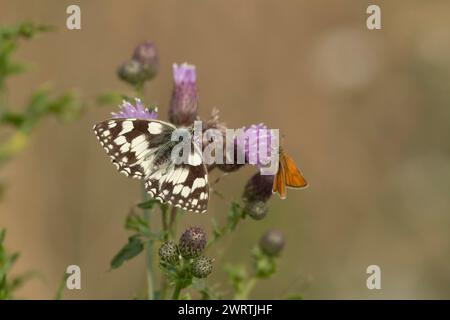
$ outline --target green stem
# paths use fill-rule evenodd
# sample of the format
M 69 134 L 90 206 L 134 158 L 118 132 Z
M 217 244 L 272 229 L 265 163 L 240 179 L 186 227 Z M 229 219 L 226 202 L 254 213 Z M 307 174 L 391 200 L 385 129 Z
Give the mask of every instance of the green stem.
M 179 298 L 181 291 L 182 287 L 180 282 L 177 282 L 175 286 L 174 291 L 172 296 L 172 300 L 179 300 Z
M 178 210 L 174 205 L 171 209 L 169 225 L 169 230 L 172 238 L 175 238 L 176 234 L 176 232 L 177 216 Z
M 170 236 L 169 224 L 168 217 L 168 207 L 167 205 L 163 205 L 161 206 L 162 216 L 162 224 L 164 235 L 164 241 L 168 241 Z M 163 273 L 161 277 L 160 291 L 159 298 L 160 300 L 164 300 L 166 296 L 167 291 L 168 283 L 167 275 Z
M 243 289 L 239 292 L 236 293 L 234 299 L 237 300 L 247 300 L 252 290 L 256 283 L 256 279 L 257 280 L 255 277 L 251 277 L 247 282 Z
M 146 245 L 146 268 L 147 290 L 147 294 L 148 300 L 154 300 L 153 277 L 153 241 L 149 238 Z M 150 213 L 148 209 L 144 209 L 143 212 L 144 218 L 147 222 L 149 231 L 151 231 L 151 218 Z M 144 183 L 142 184 L 143 196 L 143 201 L 147 201 L 149 197 L 145 189 Z

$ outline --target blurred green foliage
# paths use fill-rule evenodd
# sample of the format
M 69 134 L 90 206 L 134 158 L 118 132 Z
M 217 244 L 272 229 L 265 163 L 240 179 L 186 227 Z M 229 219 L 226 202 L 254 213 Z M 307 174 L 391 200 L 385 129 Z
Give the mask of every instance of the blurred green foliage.
M 80 114 L 82 105 L 71 93 L 64 93 L 56 96 L 48 86 L 43 86 L 31 92 L 25 106 L 19 108 L 9 105 L 7 97 L 7 79 L 12 76 L 26 71 L 25 64 L 14 61 L 11 57 L 18 47 L 21 40 L 31 39 L 41 33 L 53 30 L 53 27 L 26 22 L 13 26 L 0 26 L 0 167 L 25 147 L 34 128 L 47 116 L 54 116 L 63 120 L 72 120 Z M 31 272 L 15 277 L 9 275 L 10 270 L 19 257 L 19 253 L 8 254 L 4 247 L 6 229 L 0 229 L 0 299 L 12 299 L 15 290 L 20 287 L 23 283 L 36 274 Z M 6 188 L 4 183 L 0 180 L 0 200 Z M 57 296 L 61 296 L 63 290 L 59 288 Z
M 0 300 L 12 299 L 14 291 L 21 287 L 28 279 L 36 275 L 37 274 L 33 272 L 29 272 L 13 277 L 8 274 L 11 269 L 20 256 L 18 252 L 11 253 L 11 254 L 6 251 L 4 244 L 6 233 L 6 229 L 1 229 L 0 232 Z
M 44 25 L 39 25 L 27 22 L 11 27 L 0 27 L 0 129 L 7 128 L 13 129 L 5 135 L 0 135 L 0 165 L 2 165 L 13 156 L 19 152 L 26 146 L 29 136 L 32 131 L 41 120 L 47 116 L 55 116 L 63 120 L 71 120 L 77 117 L 81 111 L 81 103 L 70 93 L 64 93 L 60 95 L 54 95 L 48 86 L 41 87 L 31 92 L 27 102 L 25 106 L 21 108 L 16 108 L 9 105 L 7 99 L 7 92 L 6 81 L 8 77 L 18 74 L 23 73 L 26 69 L 23 63 L 16 62 L 12 59 L 12 55 L 18 47 L 20 40 L 25 39 L 30 39 L 40 33 L 49 31 L 54 29 L 52 27 Z

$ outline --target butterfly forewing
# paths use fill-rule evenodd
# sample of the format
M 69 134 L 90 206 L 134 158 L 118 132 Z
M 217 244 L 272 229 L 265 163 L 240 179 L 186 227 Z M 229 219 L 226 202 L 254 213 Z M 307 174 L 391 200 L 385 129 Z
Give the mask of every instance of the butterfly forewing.
M 278 193 L 281 199 L 286 199 L 286 187 L 295 188 L 302 188 L 307 186 L 307 182 L 291 158 L 285 154 L 281 149 L 279 155 L 279 165 L 278 170 L 274 177 L 274 180 L 272 188 L 272 193 Z
M 94 131 L 101 144 L 119 171 L 133 178 L 143 178 L 152 171 L 154 163 L 153 161 L 157 151 L 164 142 L 170 139 L 170 135 L 175 128 L 168 124 L 160 121 L 131 119 L 112 119 L 101 122 L 94 126 Z
M 284 153 L 280 153 L 280 161 L 282 166 L 284 170 L 285 183 L 287 187 L 296 188 L 302 188 L 307 186 L 307 182 L 306 181 L 293 161 L 289 156 Z
M 192 152 L 187 163 L 174 164 L 171 159 L 171 155 L 173 144 L 171 140 L 172 133 L 176 128 L 171 124 L 156 120 L 128 119 L 111 119 L 100 123 L 94 126 L 94 131 L 101 144 L 119 171 L 130 177 L 144 179 L 147 192 L 156 199 L 164 203 L 168 203 L 189 211 L 206 212 L 209 195 L 209 188 L 206 168 L 202 161 L 201 151 L 192 144 Z

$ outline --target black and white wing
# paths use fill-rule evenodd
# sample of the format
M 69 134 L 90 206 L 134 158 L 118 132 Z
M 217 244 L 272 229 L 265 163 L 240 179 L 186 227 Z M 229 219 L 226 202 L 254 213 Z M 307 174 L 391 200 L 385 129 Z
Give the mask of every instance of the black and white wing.
M 147 192 L 153 197 L 163 203 L 168 203 L 188 211 L 203 212 L 207 210 L 209 195 L 209 188 L 206 168 L 202 160 L 202 152 L 193 144 L 192 152 L 189 156 L 187 163 L 177 164 L 173 163 L 170 156 L 172 151 L 171 136 L 176 127 L 166 122 L 155 120 L 131 119 L 110 119 L 94 125 L 94 132 L 113 163 L 119 171 L 130 177 L 144 179 Z
M 195 145 L 193 145 L 193 151 L 189 157 L 187 163 L 177 164 L 170 163 L 166 166 L 154 171 L 147 179 L 145 183 L 145 188 L 150 195 L 163 203 L 168 203 L 185 210 L 201 213 L 206 212 L 209 198 L 209 189 L 207 169 L 202 160 L 202 155 Z
M 97 137 L 104 149 L 110 157 L 113 163 L 119 171 L 127 176 L 134 178 L 144 178 L 149 175 L 154 169 L 154 158 L 161 146 L 168 142 L 175 127 L 171 124 L 156 120 L 128 119 L 110 119 L 94 125 L 94 131 Z

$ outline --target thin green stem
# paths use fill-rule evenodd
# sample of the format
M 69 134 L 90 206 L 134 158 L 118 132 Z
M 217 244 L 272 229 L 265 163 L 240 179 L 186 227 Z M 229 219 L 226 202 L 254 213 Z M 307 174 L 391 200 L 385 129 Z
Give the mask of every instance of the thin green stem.
M 247 282 L 241 291 L 236 293 L 234 297 L 235 300 L 247 300 L 252 290 L 255 285 L 257 280 L 255 277 L 251 277 Z
M 149 238 L 146 244 L 146 268 L 147 290 L 147 296 L 148 300 L 153 300 L 154 298 L 153 272 L 153 241 Z M 147 222 L 149 231 L 151 232 L 151 218 L 150 213 L 148 209 L 144 209 L 143 212 L 144 218 Z M 145 189 L 144 183 L 142 184 L 143 196 L 143 201 L 147 201 L 149 197 Z
M 162 226 L 164 234 L 164 241 L 168 241 L 170 236 L 169 224 L 168 217 L 169 219 L 168 212 L 168 206 L 166 205 L 161 205 L 162 217 Z M 163 273 L 161 277 L 160 290 L 159 299 L 164 300 L 166 296 L 167 292 L 168 282 L 167 275 Z
M 170 216 L 169 227 L 169 231 L 172 238 L 175 238 L 176 234 L 177 221 L 178 207 L 177 209 L 174 205 L 171 209 Z
M 180 282 L 176 282 L 176 283 L 172 297 L 172 300 L 179 300 L 179 298 L 181 291 L 182 287 Z

